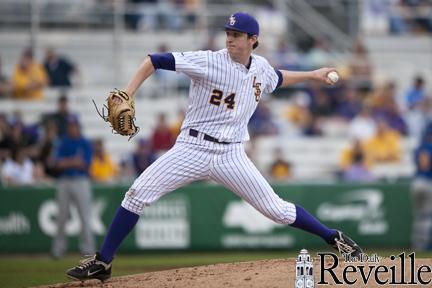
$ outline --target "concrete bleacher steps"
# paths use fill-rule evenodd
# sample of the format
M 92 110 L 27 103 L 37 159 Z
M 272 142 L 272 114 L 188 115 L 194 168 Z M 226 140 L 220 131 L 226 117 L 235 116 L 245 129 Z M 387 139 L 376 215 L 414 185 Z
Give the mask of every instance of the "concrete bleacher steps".
M 113 34 L 109 31 L 74 31 L 50 32 L 42 31 L 36 39 L 36 57 L 39 61 L 43 59 L 45 48 L 49 46 L 56 48 L 60 53 L 69 57 L 79 66 L 82 74 L 83 85 L 106 85 L 123 84 L 129 79 L 140 63 L 148 53 L 155 52 L 161 44 L 166 44 L 169 51 L 181 51 L 196 50 L 203 47 L 208 36 L 204 31 L 186 32 L 181 33 L 163 32 L 159 33 L 143 32 L 136 33 L 130 32 L 120 33 L 118 38 L 114 38 Z M 374 75 L 378 82 L 390 79 L 394 79 L 403 92 L 411 82 L 414 75 L 423 74 L 429 82 L 432 82 L 432 42 L 430 37 L 426 36 L 365 36 L 364 41 L 367 45 L 374 68 Z M 30 42 L 30 36 L 28 32 L 18 31 L 0 31 L 0 56 L 3 61 L 3 69 L 8 77 L 12 72 L 13 68 L 23 48 L 28 46 Z M 269 53 L 272 47 L 268 47 Z M 114 39 L 118 40 L 116 45 Z
M 35 58 L 42 62 L 46 47 L 53 47 L 62 55 L 66 56 L 77 64 L 81 72 L 84 85 L 104 85 L 125 84 L 142 61 L 149 53 L 156 52 L 161 44 L 165 44 L 170 51 L 186 51 L 199 49 L 204 46 L 207 36 L 200 32 L 172 33 L 174 32 L 152 33 L 148 32 L 142 33 L 122 33 L 116 38 L 108 31 L 79 31 L 75 32 L 41 32 L 36 40 Z M 29 33 L 20 31 L 8 32 L 1 31 L 0 36 L 0 55 L 2 59 L 4 71 L 9 77 L 23 49 L 29 46 L 30 40 Z
M 404 36 L 369 36 L 364 38 L 367 47 L 374 67 L 374 72 L 376 77 L 379 81 L 393 79 L 397 84 L 399 91 L 405 91 L 412 82 L 413 76 L 420 74 L 425 77 L 428 88 L 431 88 L 430 83 L 432 83 L 432 39 L 430 36 L 412 35 Z

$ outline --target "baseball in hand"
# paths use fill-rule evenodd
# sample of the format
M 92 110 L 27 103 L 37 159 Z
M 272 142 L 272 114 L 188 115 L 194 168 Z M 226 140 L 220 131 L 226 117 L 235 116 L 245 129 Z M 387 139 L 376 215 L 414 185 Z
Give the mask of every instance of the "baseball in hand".
M 327 74 L 328 79 L 333 83 L 336 83 L 339 79 L 339 74 L 338 76 L 337 72 L 333 71 Z

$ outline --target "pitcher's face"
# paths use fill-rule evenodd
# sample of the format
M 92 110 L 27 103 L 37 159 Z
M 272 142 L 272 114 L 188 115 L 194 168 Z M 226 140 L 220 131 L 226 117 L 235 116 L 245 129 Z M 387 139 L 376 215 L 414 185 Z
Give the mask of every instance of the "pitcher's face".
M 233 59 L 235 59 L 242 55 L 247 53 L 251 53 L 253 49 L 253 44 L 257 41 L 256 36 L 249 38 L 247 34 L 242 32 L 240 32 L 233 30 L 226 30 L 226 47 L 228 51 L 228 52 Z

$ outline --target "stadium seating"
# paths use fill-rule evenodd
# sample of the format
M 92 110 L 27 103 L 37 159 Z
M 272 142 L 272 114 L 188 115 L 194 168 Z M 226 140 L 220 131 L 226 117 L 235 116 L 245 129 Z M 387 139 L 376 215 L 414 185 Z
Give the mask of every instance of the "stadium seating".
M 127 138 L 111 134 L 108 123 L 104 123 L 97 114 L 91 99 L 95 99 L 101 106 L 104 102 L 106 89 L 100 88 L 73 89 L 69 91 L 71 110 L 78 113 L 85 135 L 92 138 L 102 137 L 106 142 L 106 147 L 116 161 L 125 157 L 124 151 L 132 151 L 136 139 L 149 136 L 155 124 L 157 114 L 162 112 L 167 114 L 169 122 L 175 121 L 179 107 L 187 108 L 187 98 L 183 96 L 160 98 L 137 98 L 136 104 L 137 108 L 137 123 L 141 130 L 137 137 L 128 142 Z M 278 136 L 261 137 L 257 139 L 255 161 L 259 169 L 266 172 L 273 158 L 273 150 L 278 147 L 282 148 L 286 157 L 293 165 L 294 176 L 295 180 L 334 180 L 338 168 L 340 153 L 349 143 L 348 137 L 328 137 L 310 138 L 296 137 L 282 133 Z M 33 102 L 6 100 L 1 101 L 0 113 L 4 113 L 18 110 L 22 112 L 24 123 L 34 123 L 39 121 L 41 114 L 54 111 L 56 107 L 56 100 L 60 91 L 55 89 L 47 89 L 44 102 Z M 398 177 L 409 177 L 413 172 L 414 168 L 411 159 L 412 150 L 415 140 L 406 138 L 403 143 L 403 158 L 400 164 L 374 167 L 374 173 L 381 178 L 394 179 Z M 280 107 L 287 104 L 280 100 L 275 100 L 272 105 Z
M 78 112 L 84 127 L 84 133 L 90 137 L 104 137 L 107 148 L 117 161 L 122 157 L 119 151 L 132 150 L 134 141 L 128 142 L 122 137 L 111 134 L 107 125 L 95 113 L 91 99 L 95 99 L 99 104 L 103 103 L 107 92 L 114 87 L 123 87 L 147 53 L 155 51 L 158 45 L 165 43 L 170 50 L 184 51 L 198 49 L 204 46 L 205 37 L 198 32 L 178 34 L 166 32 L 162 33 L 126 33 L 119 36 L 118 46 L 114 45 L 113 34 L 106 32 L 85 32 L 81 33 L 71 32 L 46 32 L 40 34 L 40 38 L 36 39 L 39 48 L 36 52 L 37 59 L 42 59 L 44 50 L 47 46 L 52 46 L 78 64 L 82 75 L 82 80 L 77 87 L 69 91 L 72 110 Z M 261 138 L 257 144 L 257 164 L 260 169 L 265 171 L 272 158 L 272 149 L 281 143 L 288 159 L 293 163 L 296 179 L 333 179 L 338 166 L 340 152 L 348 140 L 343 133 L 335 133 L 335 137 L 311 139 L 296 138 L 283 132 L 281 136 Z M 430 63 L 432 62 L 431 43 L 427 38 L 409 36 L 396 38 L 384 36 L 371 36 L 365 39 L 371 55 L 378 80 L 395 79 L 401 92 L 408 87 L 414 74 L 423 72 L 427 81 L 431 82 Z M 137 137 L 146 137 L 151 133 L 157 113 L 166 112 L 170 122 L 175 120 L 179 107 L 187 108 L 187 99 L 184 93 L 157 97 L 160 88 L 153 78 L 139 90 L 137 101 L 137 124 L 143 129 Z M 59 91 L 48 89 L 44 102 L 18 102 L 11 100 L 0 100 L 0 112 L 22 111 L 26 123 L 33 123 L 39 120 L 41 114 L 56 110 L 56 101 Z M 10 76 L 23 47 L 27 46 L 29 39 L 28 34 L 23 32 L 0 32 L 0 48 L 4 71 Z M 404 152 L 403 160 L 400 165 L 374 168 L 377 175 L 386 178 L 407 177 L 412 174 L 411 152 L 416 140 L 408 139 L 403 144 Z M 276 112 L 283 106 L 277 102 L 271 105 Z M 119 51 L 119 58 L 114 57 L 115 51 Z M 391 52 L 388 47 L 394 47 Z

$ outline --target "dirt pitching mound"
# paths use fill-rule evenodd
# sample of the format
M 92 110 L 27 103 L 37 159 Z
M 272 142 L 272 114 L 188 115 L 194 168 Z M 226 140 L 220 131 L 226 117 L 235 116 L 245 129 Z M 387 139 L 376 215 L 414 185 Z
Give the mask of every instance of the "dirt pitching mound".
M 44 286 L 38 288 L 61 288 L 80 287 L 115 288 L 119 287 L 126 288 L 136 288 L 140 287 L 151 288 L 214 288 L 218 287 L 279 288 L 294 287 L 295 273 L 295 259 L 268 260 L 222 264 L 167 270 L 113 278 L 101 285 L 101 281 L 86 281 L 83 285 L 79 282 L 73 282 Z M 400 262 L 386 258 L 377 263 L 355 263 L 354 266 L 363 265 L 366 277 L 370 274 L 369 282 L 365 285 L 358 270 L 357 273 L 349 272 L 346 277 L 350 281 L 359 280 L 354 284 L 336 285 L 340 287 L 395 287 L 394 283 L 390 284 L 380 285 L 374 280 L 375 271 L 377 266 L 394 267 L 397 282 L 401 281 L 401 267 Z M 329 272 L 325 273 L 325 280 L 328 284 L 317 284 L 320 276 L 319 271 L 320 267 L 318 258 L 314 260 L 315 278 L 315 287 L 335 287 Z M 334 269 L 335 274 L 342 282 L 344 267 L 354 264 L 341 261 L 338 267 Z M 424 265 L 432 267 L 432 259 L 415 259 L 415 276 L 419 267 Z M 405 283 L 410 281 L 411 269 L 408 261 L 405 265 Z M 390 267 L 387 273 L 381 272 L 379 278 L 383 281 L 392 276 Z M 421 277 L 426 281 L 432 278 L 432 272 L 424 272 Z M 397 285 L 397 287 L 432 287 L 428 285 Z M 330 268 L 334 262 L 326 261 L 325 267 Z

